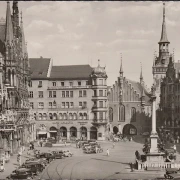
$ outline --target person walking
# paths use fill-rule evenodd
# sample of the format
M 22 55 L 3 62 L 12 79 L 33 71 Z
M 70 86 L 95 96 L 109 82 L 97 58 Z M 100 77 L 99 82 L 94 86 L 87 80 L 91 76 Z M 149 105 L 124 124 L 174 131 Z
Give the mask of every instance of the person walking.
M 175 154 L 177 149 L 175 144 L 174 143 L 173 150 L 174 148 L 174 152 Z
M 106 153 L 107 151 L 107 156 L 109 156 L 109 149 L 107 149 L 107 150 Z

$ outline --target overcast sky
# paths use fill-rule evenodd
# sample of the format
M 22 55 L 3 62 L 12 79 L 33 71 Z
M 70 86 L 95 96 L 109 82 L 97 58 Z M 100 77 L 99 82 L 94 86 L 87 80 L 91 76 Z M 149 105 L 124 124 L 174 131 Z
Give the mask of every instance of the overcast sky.
M 19 9 L 23 11 L 23 17 L 25 36 L 28 43 L 28 49 L 29 57 L 38 57 L 42 56 L 47 58 L 49 57 L 53 59 L 53 64 L 56 65 L 89 64 L 96 67 L 99 58 L 102 66 L 106 66 L 108 77 L 108 85 L 112 85 L 116 81 L 119 74 L 120 58 L 120 53 L 122 53 L 124 75 L 129 79 L 139 81 L 140 71 L 140 62 L 142 62 L 143 70 L 143 74 L 146 84 L 150 87 L 153 81 L 152 78 L 152 66 L 154 53 L 155 49 L 158 53 L 158 42 L 160 39 L 162 24 L 163 7 L 162 2 L 89 2 L 42 2 L 20 2 L 19 3 Z M 172 53 L 175 47 L 175 60 L 180 59 L 180 42 L 179 38 L 180 26 L 180 2 L 166 2 L 166 22 L 168 39 L 170 42 L 170 52 Z M 0 17 L 5 17 L 6 9 L 6 2 L 0 2 Z

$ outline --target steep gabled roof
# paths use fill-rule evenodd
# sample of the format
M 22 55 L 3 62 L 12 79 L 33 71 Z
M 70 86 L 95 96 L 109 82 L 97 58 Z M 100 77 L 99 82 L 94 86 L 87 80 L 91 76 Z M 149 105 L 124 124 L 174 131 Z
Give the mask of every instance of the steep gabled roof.
M 47 76 L 49 66 L 50 62 L 50 58 L 29 58 L 30 67 L 31 75 L 31 79 L 48 79 Z
M 66 66 L 52 66 L 51 74 L 50 75 L 50 79 L 57 79 L 61 80 L 60 79 L 64 80 L 73 79 L 71 80 L 76 79 L 89 79 L 90 77 L 90 75 L 92 71 L 92 67 L 89 65 L 70 65 Z
M 132 86 L 135 91 L 140 94 L 140 98 L 142 95 L 144 89 L 145 99 L 145 103 L 146 105 L 150 105 L 150 95 L 144 87 L 138 82 L 127 79 L 126 79 Z

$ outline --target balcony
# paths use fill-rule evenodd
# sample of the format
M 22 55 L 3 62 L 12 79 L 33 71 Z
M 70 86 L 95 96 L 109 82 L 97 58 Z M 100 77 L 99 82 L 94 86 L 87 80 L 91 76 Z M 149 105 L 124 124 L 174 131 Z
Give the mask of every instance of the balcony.
M 107 119 L 100 119 L 94 118 L 92 122 L 93 125 L 98 125 L 96 126 L 101 125 L 106 125 L 108 123 Z
M 107 107 L 99 107 L 95 105 L 92 107 L 92 111 L 107 111 Z
M 84 86 L 50 86 L 49 85 L 48 90 L 58 90 L 71 89 L 88 89 L 92 87 L 91 85 L 86 85 Z
M 100 96 L 94 95 L 93 97 L 92 95 L 92 100 L 107 100 L 107 96 Z
M 67 107 L 63 107 L 59 105 L 60 106 L 53 107 L 49 107 L 48 110 L 51 111 L 77 111 L 86 110 L 87 112 L 88 108 L 84 106 L 80 107 L 79 106 Z

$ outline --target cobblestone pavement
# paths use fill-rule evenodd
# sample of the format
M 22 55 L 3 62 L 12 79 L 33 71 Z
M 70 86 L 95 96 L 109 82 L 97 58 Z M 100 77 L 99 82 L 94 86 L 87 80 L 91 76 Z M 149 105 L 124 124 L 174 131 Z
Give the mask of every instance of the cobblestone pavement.
M 103 179 L 153 179 L 157 177 L 163 177 L 164 172 L 138 171 L 131 172 L 129 165 L 129 163 L 135 161 L 135 156 L 134 154 L 137 149 L 142 154 L 142 144 L 137 143 L 133 142 L 119 142 L 115 144 L 115 148 L 113 150 L 113 142 L 100 142 L 101 145 L 105 152 L 98 154 L 84 154 L 82 150 L 76 148 L 75 144 L 71 144 L 71 146 L 55 147 L 50 148 L 46 147 L 34 147 L 41 151 L 48 152 L 54 150 L 67 149 L 71 151 L 74 155 L 73 157 L 70 157 L 53 161 L 42 173 L 39 177 L 36 177 L 37 180 L 39 178 L 44 179 L 91 179 L 89 178 L 98 179 L 96 178 Z M 5 171 L 0 174 L 0 179 L 5 179 L 17 166 L 17 154 L 11 157 L 10 162 L 5 164 Z M 27 147 L 22 156 L 22 163 L 28 158 L 27 153 Z M 110 152 L 109 158 L 106 154 L 106 151 L 107 147 Z M 177 154 L 177 160 L 180 161 L 180 154 Z

